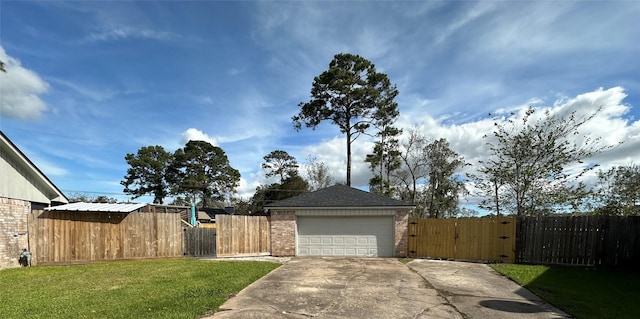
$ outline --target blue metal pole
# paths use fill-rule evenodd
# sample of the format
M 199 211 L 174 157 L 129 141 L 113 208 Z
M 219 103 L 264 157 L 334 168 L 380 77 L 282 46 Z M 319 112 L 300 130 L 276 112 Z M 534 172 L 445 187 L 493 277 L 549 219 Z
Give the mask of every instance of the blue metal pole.
M 191 208 L 191 224 L 194 226 L 196 226 L 196 220 L 195 209 L 195 205 L 196 204 L 192 203 Z

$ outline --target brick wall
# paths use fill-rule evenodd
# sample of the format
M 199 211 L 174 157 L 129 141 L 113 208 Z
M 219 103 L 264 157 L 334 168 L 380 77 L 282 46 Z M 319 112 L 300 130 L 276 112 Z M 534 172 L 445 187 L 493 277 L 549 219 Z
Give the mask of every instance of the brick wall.
M 295 248 L 295 234 L 296 224 L 294 211 L 271 211 L 271 254 L 274 256 L 295 256 L 296 253 Z
M 395 226 L 394 251 L 394 257 L 407 257 L 408 243 L 408 210 L 397 210 L 394 219 Z
M 27 221 L 28 215 L 31 210 L 31 206 L 30 202 L 21 200 L 0 197 L 0 268 L 19 267 L 18 258 L 23 248 L 28 248 L 28 223 Z

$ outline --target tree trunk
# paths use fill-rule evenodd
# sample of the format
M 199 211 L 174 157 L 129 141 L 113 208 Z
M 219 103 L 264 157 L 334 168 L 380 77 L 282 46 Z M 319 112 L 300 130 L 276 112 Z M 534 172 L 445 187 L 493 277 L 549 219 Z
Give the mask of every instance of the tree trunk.
M 346 180 L 346 184 L 347 186 L 351 186 L 351 135 L 352 135 L 350 131 L 347 131 L 347 139 L 346 137 L 347 145 L 347 163 Z
M 381 151 L 380 158 L 380 169 L 379 173 L 380 177 L 380 188 L 379 193 L 382 194 L 387 195 L 388 192 L 386 188 L 386 182 L 385 178 L 384 169 L 386 161 L 386 151 L 385 136 L 384 131 L 381 135 L 380 146 L 381 144 L 380 151 Z
M 499 189 L 497 181 L 494 181 L 495 193 L 495 202 L 496 212 L 496 216 L 499 217 L 501 216 L 500 212 L 499 193 Z
M 430 178 L 430 195 L 429 214 L 430 216 L 435 218 L 439 218 L 439 208 L 435 208 L 435 203 L 436 193 L 438 190 L 439 185 L 439 181 L 433 179 L 435 178 L 431 177 Z

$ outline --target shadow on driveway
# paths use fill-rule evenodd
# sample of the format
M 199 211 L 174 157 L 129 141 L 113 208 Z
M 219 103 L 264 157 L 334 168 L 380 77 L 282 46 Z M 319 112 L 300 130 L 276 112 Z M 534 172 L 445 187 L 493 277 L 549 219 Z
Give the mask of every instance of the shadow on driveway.
M 406 264 L 418 273 L 431 284 L 459 311 L 469 318 L 490 318 L 494 319 L 507 318 L 571 318 L 569 315 L 543 301 L 528 290 L 496 272 L 492 268 L 485 264 L 449 261 L 421 260 L 414 260 Z

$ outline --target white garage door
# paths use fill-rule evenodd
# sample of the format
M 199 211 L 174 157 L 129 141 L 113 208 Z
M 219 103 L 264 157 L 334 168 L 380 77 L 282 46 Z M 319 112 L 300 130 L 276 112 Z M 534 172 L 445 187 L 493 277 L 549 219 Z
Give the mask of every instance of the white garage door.
M 352 256 L 375 257 L 393 257 L 393 216 L 337 217 L 297 216 L 297 256 Z

